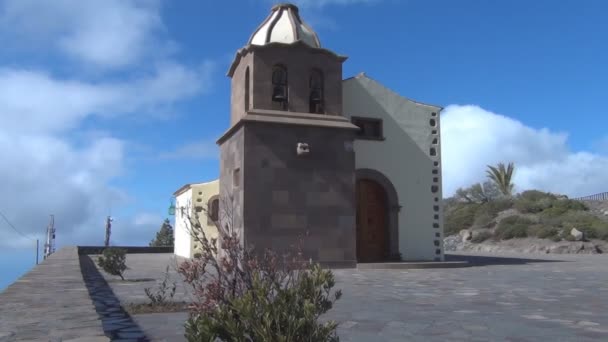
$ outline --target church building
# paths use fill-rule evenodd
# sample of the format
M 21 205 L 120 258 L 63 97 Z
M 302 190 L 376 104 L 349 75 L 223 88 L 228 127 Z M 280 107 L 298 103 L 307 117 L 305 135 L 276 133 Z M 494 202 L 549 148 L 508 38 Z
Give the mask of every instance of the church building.
M 212 217 L 200 219 L 210 235 L 217 235 L 212 220 L 227 221 L 239 232 L 244 244 L 260 250 L 270 248 L 279 253 L 288 250 L 302 235 L 305 257 L 331 267 L 356 267 L 356 263 L 400 261 L 443 261 L 442 240 L 443 231 L 441 173 L 440 107 L 417 102 L 403 97 L 362 73 L 343 80 L 342 65 L 348 58 L 322 46 L 317 34 L 302 21 L 297 7 L 291 4 L 280 4 L 273 7 L 270 14 L 253 33 L 245 46 L 238 51 L 228 72 L 231 82 L 230 126 L 217 142 L 220 147 L 220 180 L 197 184 L 188 184 L 176 191 L 175 254 L 191 258 L 199 247 L 188 232 L 184 220 L 184 209 L 191 215 L 207 207 Z

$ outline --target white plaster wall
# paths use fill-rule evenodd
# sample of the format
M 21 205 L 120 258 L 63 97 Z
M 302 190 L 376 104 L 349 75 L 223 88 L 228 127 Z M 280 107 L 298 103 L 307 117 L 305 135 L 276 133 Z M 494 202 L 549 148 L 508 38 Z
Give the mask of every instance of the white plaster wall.
M 181 208 L 188 208 L 192 198 L 192 189 L 189 189 L 176 197 L 176 204 L 175 202 L 176 209 L 175 213 L 174 234 L 175 238 L 174 245 L 174 254 L 184 257 L 189 258 L 191 257 L 191 239 L 187 224 L 186 224 L 188 209 L 181 210 Z
M 420 104 L 403 97 L 364 75 L 359 76 L 343 81 L 343 100 L 344 116 L 349 117 L 353 116 L 379 118 L 383 120 L 384 141 L 356 140 L 354 145 L 356 156 L 356 169 L 369 168 L 380 172 L 390 179 L 397 191 L 399 204 L 403 207 L 399 213 L 399 250 L 404 260 L 434 260 L 437 256 L 443 261 L 443 250 L 441 243 L 443 232 L 441 200 L 440 144 L 436 145 L 437 157 L 431 157 L 429 153 L 433 137 L 430 130 L 437 129 L 439 139 L 439 115 L 440 107 Z M 439 161 L 438 174 L 432 175 L 433 160 Z M 431 113 L 437 113 L 435 117 L 437 123 L 435 129 L 430 126 Z M 431 189 L 432 184 L 438 185 L 438 191 L 432 194 Z M 433 183 L 433 177 L 439 177 L 438 182 Z M 439 214 L 439 220 L 434 220 L 434 214 Z M 433 227 L 433 223 L 439 223 L 439 229 Z M 434 210 L 434 205 L 439 205 L 439 211 Z M 440 232 L 441 237 L 436 237 L 435 232 Z M 441 250 L 439 255 L 435 254 L 437 249 Z M 434 246 L 437 239 L 440 246 Z

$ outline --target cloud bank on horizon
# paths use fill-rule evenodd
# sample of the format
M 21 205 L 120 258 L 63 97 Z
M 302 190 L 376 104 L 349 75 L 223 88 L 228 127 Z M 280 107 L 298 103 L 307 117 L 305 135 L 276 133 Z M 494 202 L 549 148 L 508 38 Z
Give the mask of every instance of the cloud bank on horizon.
M 451 196 L 458 187 L 467 186 L 485 179 L 485 171 L 488 165 L 494 165 L 500 162 L 514 162 L 515 166 L 514 182 L 516 191 L 534 189 L 563 194 L 573 197 L 593 194 L 607 191 L 608 175 L 605 171 L 608 166 L 608 155 L 583 151 L 571 151 L 567 145 L 567 132 L 553 132 L 546 128 L 536 129 L 526 126 L 522 123 L 506 116 L 500 115 L 474 105 L 449 105 L 441 113 L 441 128 L 444 196 Z
M 40 230 L 49 222 L 46 213 L 54 213 L 60 222 L 63 244 L 88 244 L 103 241 L 103 230 L 90 228 L 102 226 L 110 204 L 132 206 L 138 195 L 113 184 L 125 174 L 130 142 L 103 131 L 82 132 L 85 123 L 92 118 L 119 119 L 128 115 L 143 115 L 153 120 L 161 112 L 169 111 L 174 104 L 206 93 L 214 79 L 215 61 L 208 59 L 191 66 L 180 62 L 174 54 L 180 45 L 170 39 L 162 20 L 160 1 L 141 2 L 116 0 L 43 2 L 31 0 L 0 1 L 0 39 L 12 49 L 7 54 L 20 54 L 16 64 L 0 66 L 0 154 L 4 167 L 0 168 L 0 208 L 14 224 L 26 233 L 42 239 Z M 444 195 L 450 196 L 457 188 L 484 180 L 486 165 L 512 161 L 516 164 L 515 182 L 518 190 L 537 189 L 577 196 L 608 190 L 601 187 L 608 183 L 608 156 L 599 152 L 569 151 L 566 133 L 528 127 L 523 123 L 476 106 L 450 105 L 443 111 L 441 121 Z M 113 241 L 122 244 L 147 244 L 162 222 L 163 217 L 157 213 L 139 212 L 123 219 L 123 229 L 113 231 Z M 207 143 L 212 137 L 202 137 L 200 142 L 183 141 L 183 146 L 170 153 L 159 153 L 166 160 L 183 157 L 204 158 L 218 152 Z M 295 2 L 304 7 L 318 8 L 332 4 L 375 2 L 350 0 L 304 0 Z M 68 70 L 41 65 L 27 55 L 44 52 L 48 58 L 74 68 Z M 11 235 L 10 239 L 0 239 L 0 248 L 30 248 L 32 241 Z M 73 140 L 69 134 L 86 134 L 85 142 Z M 31 20 L 30 13 L 36 13 L 37 20 Z
M 193 65 L 182 64 L 172 53 L 180 46 L 169 38 L 161 18 L 161 1 L 138 1 L 106 0 L 84 1 L 60 0 L 50 2 L 30 0 L 6 0 L 0 2 L 0 39 L 6 48 L 2 53 L 16 62 L 0 66 L 0 111 L 2 118 L 0 129 L 0 154 L 4 167 L 0 168 L 0 208 L 14 225 L 33 238 L 43 239 L 43 229 L 48 223 L 47 213 L 54 213 L 61 232 L 63 243 L 91 244 L 103 240 L 103 231 L 92 227 L 102 227 L 111 202 L 114 207 L 132 204 L 137 194 L 130 194 L 127 189 L 117 187 L 111 184 L 125 174 L 129 142 L 102 131 L 83 131 L 83 125 L 87 120 L 98 118 L 113 120 L 136 116 L 152 119 L 171 111 L 173 104 L 205 93 L 210 87 L 216 64 L 211 60 L 203 60 Z M 122 221 L 125 228 L 113 232 L 112 239 L 120 243 L 146 243 L 148 236 L 163 223 L 161 216 L 144 212 Z M 11 239 L 0 239 L 0 247 L 31 247 L 31 240 L 11 235 Z M 80 141 L 70 138 L 70 134 L 85 138 Z M 158 224 L 150 226 L 154 215 Z M 31 56 L 44 57 L 45 63 Z M 14 234 L 1 229 L 2 234 Z

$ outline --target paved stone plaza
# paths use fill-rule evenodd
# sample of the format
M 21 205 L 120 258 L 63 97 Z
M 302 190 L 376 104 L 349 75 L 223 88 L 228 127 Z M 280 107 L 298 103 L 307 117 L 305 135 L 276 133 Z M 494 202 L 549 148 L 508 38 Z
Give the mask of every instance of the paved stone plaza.
M 450 260 L 466 259 L 472 262 L 472 267 L 448 269 L 394 270 L 336 270 L 337 287 L 343 290 L 344 295 L 327 317 L 341 322 L 339 333 L 342 341 L 536 341 L 550 339 L 554 341 L 608 341 L 608 255 L 543 255 L 529 256 L 525 259 L 513 256 L 492 257 L 479 255 L 474 257 L 456 254 L 448 256 Z M 187 318 L 185 313 L 135 315 L 134 319 L 150 339 L 160 341 L 183 341 L 181 323 Z M 158 277 L 164 270 L 165 265 L 174 263 L 172 255 L 130 255 L 128 261 L 134 268 L 130 276 L 139 277 Z M 143 300 L 143 288 L 151 284 L 145 282 L 127 284 L 109 281 L 121 302 L 132 298 L 135 303 Z M 189 296 L 182 289 L 178 295 Z
M 339 334 L 342 341 L 546 341 L 608 341 L 608 255 L 551 255 L 490 257 L 455 254 L 447 256 L 449 260 L 470 260 L 472 267 L 444 269 L 388 270 L 335 270 L 338 288 L 343 290 L 344 296 L 326 318 L 340 321 Z M 145 302 L 144 288 L 152 286 L 156 282 L 146 279 L 161 278 L 167 264 L 174 265 L 177 261 L 172 254 L 129 254 L 127 262 L 130 268 L 125 278 L 136 281 L 121 282 L 110 276 L 88 275 L 86 284 L 78 275 L 78 257 L 73 250 L 62 250 L 0 294 L 0 341 L 65 341 L 79 337 L 89 340 L 107 340 L 103 335 L 126 341 L 183 341 L 183 326 L 187 313 L 140 314 L 129 318 L 118 304 Z M 179 284 L 176 300 L 188 299 L 189 295 L 173 269 L 170 274 Z M 42 279 L 60 268 L 64 276 L 49 282 Z M 79 265 L 85 273 L 95 268 L 90 262 Z M 45 286 L 54 292 L 41 291 Z

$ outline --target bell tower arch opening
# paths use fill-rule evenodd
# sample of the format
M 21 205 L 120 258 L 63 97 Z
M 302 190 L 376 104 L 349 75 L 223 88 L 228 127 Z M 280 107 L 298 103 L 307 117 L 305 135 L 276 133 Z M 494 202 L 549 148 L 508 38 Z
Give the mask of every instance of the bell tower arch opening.
M 273 66 L 272 73 L 272 99 L 273 109 L 282 110 L 287 110 L 288 106 L 288 76 L 286 66 L 278 64 Z
M 317 69 L 313 69 L 310 76 L 309 85 L 310 90 L 309 101 L 309 113 L 324 114 L 323 103 L 323 74 L 321 70 Z

